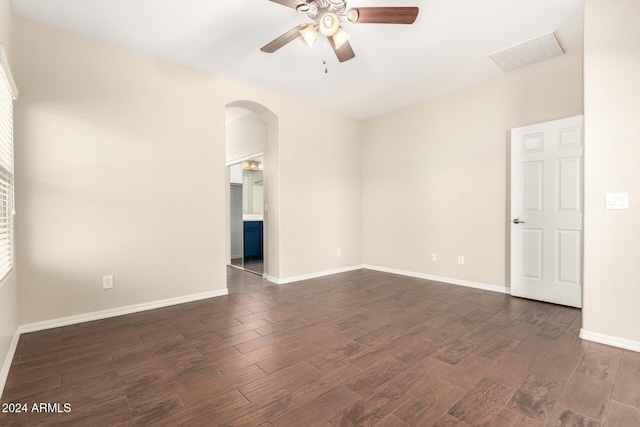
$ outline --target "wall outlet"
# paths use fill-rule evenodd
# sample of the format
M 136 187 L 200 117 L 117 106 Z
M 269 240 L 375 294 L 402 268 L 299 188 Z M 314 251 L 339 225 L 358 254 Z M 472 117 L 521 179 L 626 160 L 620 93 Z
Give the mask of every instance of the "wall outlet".
M 437 254 L 435 253 L 431 253 L 431 261 L 436 262 L 437 260 Z
M 460 265 L 464 265 L 465 262 L 464 257 L 465 256 L 458 256 L 458 264 Z
M 341 248 L 337 248 L 336 252 L 336 256 L 340 256 L 342 255 L 342 251 Z
M 114 282 L 112 274 L 107 276 L 103 276 L 103 289 L 112 289 L 114 286 Z

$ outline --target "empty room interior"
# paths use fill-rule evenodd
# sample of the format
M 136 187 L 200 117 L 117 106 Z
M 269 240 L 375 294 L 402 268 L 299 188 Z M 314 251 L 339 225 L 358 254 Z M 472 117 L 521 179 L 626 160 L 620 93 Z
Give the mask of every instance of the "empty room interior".
M 640 415 L 640 222 L 634 210 L 640 205 L 640 147 L 632 129 L 640 114 L 640 2 L 633 0 L 486 0 L 478 3 L 459 0 L 182 0 L 0 0 L 0 426 L 463 426 L 639 426 Z

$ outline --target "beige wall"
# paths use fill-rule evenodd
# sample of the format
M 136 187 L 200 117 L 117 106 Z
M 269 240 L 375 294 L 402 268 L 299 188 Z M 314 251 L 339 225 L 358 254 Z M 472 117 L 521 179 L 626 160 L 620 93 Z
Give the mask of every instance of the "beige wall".
M 324 119 L 316 116 L 309 110 L 308 115 L 312 120 L 292 120 L 290 125 L 281 129 L 281 139 L 292 142 L 282 149 L 280 155 L 281 163 L 288 166 L 280 168 L 281 207 L 281 221 L 282 233 L 280 261 L 283 272 L 282 278 L 349 267 L 362 264 L 362 214 L 361 123 L 345 117 L 332 114 Z M 342 248 L 342 257 L 337 257 L 335 251 Z M 292 114 L 302 117 L 304 109 Z
M 16 17 L 14 36 L 17 64 L 14 74 L 21 90 L 16 131 L 18 178 L 22 190 L 17 199 L 22 213 L 17 235 L 20 252 L 20 316 L 22 324 L 226 288 L 224 111 L 227 104 L 241 99 L 263 104 L 278 117 L 278 125 L 268 130 L 277 133 L 279 146 L 269 150 L 280 170 L 273 176 L 282 177 L 269 215 L 280 215 L 278 235 L 270 237 L 280 255 L 273 270 L 282 278 L 360 264 L 361 244 L 360 215 L 360 122 L 300 104 L 279 94 L 140 55 L 113 46 Z M 322 159 L 315 186 L 298 186 L 299 176 L 307 176 L 308 166 L 298 160 L 306 158 Z M 326 251 L 338 241 L 350 250 L 341 259 Z M 114 274 L 115 289 L 102 290 L 101 276 Z M 328 123 L 328 128 L 317 132 L 316 122 Z M 299 138 L 313 128 L 313 134 L 304 139 Z
M 2 371 L 4 362 L 12 340 L 16 332 L 18 325 L 18 299 L 17 276 L 17 268 L 14 264 L 14 269 L 0 283 L 0 372 Z M 5 49 L 13 72 L 15 73 L 14 59 L 12 53 L 12 16 L 10 2 L 9 0 L 0 0 L 0 43 Z M 0 373 L 0 395 L 1 391 L 3 378 Z M 19 217 L 14 217 L 15 221 L 19 221 Z
M 17 178 L 22 186 L 17 198 L 22 212 L 18 232 L 20 267 L 25 271 L 20 280 L 21 324 L 192 294 L 226 289 L 224 265 L 213 261 L 224 249 L 224 242 L 216 237 L 217 199 L 223 200 L 223 188 L 212 183 L 224 179 L 224 169 L 213 167 L 224 154 L 224 146 L 215 143 L 215 135 L 224 133 L 224 105 L 218 106 L 207 93 L 214 90 L 214 81 L 202 73 L 157 61 L 16 17 L 14 38 L 17 61 L 15 79 L 24 90 L 17 105 L 16 138 Z M 113 290 L 102 290 L 102 276 L 113 274 L 115 285 Z
M 228 162 L 243 158 L 256 153 L 265 151 L 267 144 L 267 125 L 263 119 L 258 115 L 254 113 L 250 113 L 226 126 L 225 144 L 226 148 L 226 161 Z
M 364 229 L 364 264 L 504 287 L 508 280 L 506 276 L 507 168 L 507 131 L 514 127 L 582 114 L 582 56 L 566 56 L 507 76 L 503 78 L 399 111 L 366 122 L 363 147 Z M 465 266 L 457 265 L 457 255 L 465 256 Z M 431 252 L 437 253 L 438 262 L 430 262 Z
M 637 307 L 640 300 L 640 224 L 638 210 L 640 203 L 640 145 L 636 136 L 640 107 L 640 5 L 637 0 L 587 0 L 585 4 L 585 34 L 584 57 L 585 87 L 585 193 L 584 297 L 583 326 L 586 331 L 640 342 L 640 312 Z M 629 192 L 629 210 L 604 210 L 606 192 Z

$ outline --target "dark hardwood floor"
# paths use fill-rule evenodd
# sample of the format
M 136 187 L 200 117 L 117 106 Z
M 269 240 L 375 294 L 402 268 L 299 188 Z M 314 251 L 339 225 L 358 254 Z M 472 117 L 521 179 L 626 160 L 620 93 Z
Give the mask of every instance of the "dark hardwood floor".
M 640 354 L 580 340 L 581 311 L 490 292 L 371 271 L 361 270 L 282 286 L 270 285 L 256 275 L 229 268 L 229 296 L 23 335 L 20 340 L 1 403 L 27 403 L 29 413 L 0 413 L 0 426 L 287 426 L 542 426 L 640 426 Z M 34 404 L 49 403 L 48 413 L 32 412 Z

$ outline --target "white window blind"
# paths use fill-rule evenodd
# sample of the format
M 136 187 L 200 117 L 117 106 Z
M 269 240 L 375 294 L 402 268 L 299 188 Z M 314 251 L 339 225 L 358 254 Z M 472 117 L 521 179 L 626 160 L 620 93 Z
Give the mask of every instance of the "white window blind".
M 0 67 L 0 281 L 4 278 L 13 267 L 13 175 L 14 171 L 13 166 L 13 103 L 12 88 L 10 82 L 10 74 L 3 63 Z

